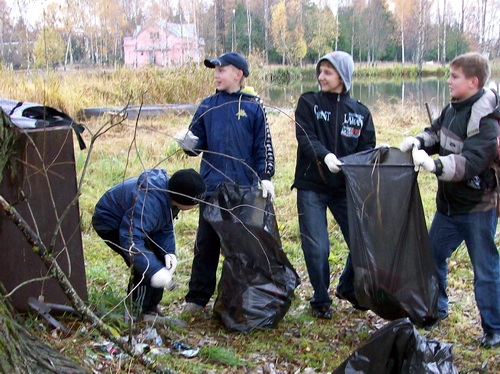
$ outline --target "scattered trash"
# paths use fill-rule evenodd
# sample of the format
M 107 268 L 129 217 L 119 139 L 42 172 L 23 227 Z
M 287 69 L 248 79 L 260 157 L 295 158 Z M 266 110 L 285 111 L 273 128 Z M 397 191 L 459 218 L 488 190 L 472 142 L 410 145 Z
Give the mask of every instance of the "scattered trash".
M 172 348 L 176 351 L 184 350 L 192 348 L 185 343 L 177 341 L 179 342 L 175 342 L 172 344 Z
M 179 342 L 175 342 L 172 344 L 172 348 L 174 351 L 178 351 L 178 354 L 182 356 L 187 358 L 191 358 L 197 356 L 199 352 L 199 348 L 195 348 L 193 349 L 188 345 L 182 342 L 178 341 Z
M 187 350 L 180 352 L 181 357 L 182 356 L 188 358 L 192 358 L 198 355 L 199 351 L 199 348 L 196 348 L 194 349 Z
M 163 345 L 163 341 L 161 337 L 158 333 L 156 329 L 151 327 L 149 327 L 145 329 L 144 328 L 143 332 L 138 335 L 137 335 L 136 339 L 141 342 L 152 341 L 157 346 L 161 346 Z
M 171 349 L 169 348 L 164 347 L 160 347 L 158 348 L 151 348 L 150 353 L 154 355 L 166 355 L 171 353 Z
M 133 350 L 134 354 L 137 355 L 138 355 L 149 352 L 151 348 L 150 347 L 149 345 L 143 343 L 139 343 L 139 344 L 134 345 Z

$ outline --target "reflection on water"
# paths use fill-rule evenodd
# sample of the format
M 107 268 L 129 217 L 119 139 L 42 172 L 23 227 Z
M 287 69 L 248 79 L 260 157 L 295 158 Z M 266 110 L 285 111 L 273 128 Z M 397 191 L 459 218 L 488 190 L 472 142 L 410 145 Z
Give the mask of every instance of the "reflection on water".
M 372 79 L 364 79 L 358 78 L 353 81 L 351 92 L 351 96 L 359 100 L 370 108 L 376 105 L 385 103 L 407 105 L 419 105 L 423 106 L 428 103 L 432 116 L 437 117 L 442 108 L 449 102 L 449 93 L 446 78 L 428 78 L 408 80 Z M 261 94 L 266 104 L 271 107 L 284 108 L 295 108 L 298 99 L 301 93 L 309 91 L 318 91 L 317 81 L 307 79 L 302 81 L 293 83 L 286 85 L 271 85 L 265 89 Z M 499 92 L 500 77 L 492 77 L 487 85 L 492 85 Z

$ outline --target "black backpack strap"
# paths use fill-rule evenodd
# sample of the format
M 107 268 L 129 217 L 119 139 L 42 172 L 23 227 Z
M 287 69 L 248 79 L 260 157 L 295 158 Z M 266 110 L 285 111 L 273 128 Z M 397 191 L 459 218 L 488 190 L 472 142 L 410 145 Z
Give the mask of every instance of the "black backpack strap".
M 18 102 L 11 110 L 9 114 L 7 115 L 11 116 L 17 108 L 18 108 L 23 105 L 23 102 Z

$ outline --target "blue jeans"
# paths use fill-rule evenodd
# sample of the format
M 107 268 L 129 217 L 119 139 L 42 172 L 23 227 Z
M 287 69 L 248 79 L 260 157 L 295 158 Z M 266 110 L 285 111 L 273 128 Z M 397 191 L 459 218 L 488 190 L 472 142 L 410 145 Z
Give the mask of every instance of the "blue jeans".
M 440 316 L 448 313 L 448 298 L 446 293 L 448 264 L 447 260 L 463 241 L 465 241 L 474 271 L 474 289 L 476 302 L 481 316 L 481 324 L 484 332 L 493 333 L 500 333 L 500 283 L 499 254 L 495 244 L 495 233 L 498 221 L 495 209 L 486 212 L 482 212 L 463 215 L 449 216 L 436 212 L 429 232 L 434 261 L 437 269 L 439 286 L 438 305 Z
M 331 306 L 332 300 L 329 295 L 330 275 L 329 259 L 330 247 L 327 222 L 327 207 L 330 211 L 339 225 L 346 243 L 349 243 L 349 236 L 347 206 L 347 196 L 333 196 L 312 191 L 298 189 L 297 194 L 297 202 L 299 222 L 303 252 L 309 276 L 314 292 L 313 298 L 310 303 L 312 307 Z M 338 291 L 345 295 L 354 295 L 354 274 L 349 255 L 343 272 L 339 280 Z

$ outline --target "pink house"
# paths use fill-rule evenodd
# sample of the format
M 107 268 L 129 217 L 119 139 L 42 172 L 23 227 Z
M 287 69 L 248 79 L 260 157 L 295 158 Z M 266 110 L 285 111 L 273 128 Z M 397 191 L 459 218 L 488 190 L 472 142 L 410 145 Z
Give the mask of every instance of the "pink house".
M 179 24 L 160 21 L 145 27 L 138 26 L 133 36 L 124 38 L 124 61 L 126 66 L 141 67 L 149 64 L 160 66 L 171 66 L 184 64 L 190 62 L 200 62 L 204 53 L 204 40 L 197 37 L 196 29 L 194 24 Z

